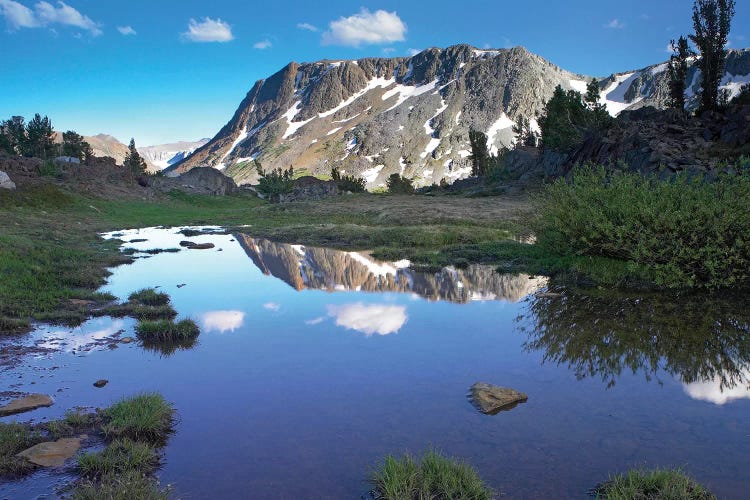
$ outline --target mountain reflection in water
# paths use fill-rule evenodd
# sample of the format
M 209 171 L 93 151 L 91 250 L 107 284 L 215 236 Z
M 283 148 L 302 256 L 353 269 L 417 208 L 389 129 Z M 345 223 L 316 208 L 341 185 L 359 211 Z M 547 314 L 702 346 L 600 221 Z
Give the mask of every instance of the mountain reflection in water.
M 278 243 L 237 233 L 236 238 L 246 253 L 263 273 L 278 278 L 297 290 L 311 289 L 331 291 L 396 292 L 413 293 L 429 300 L 441 300 L 458 303 L 477 301 L 501 300 L 516 302 L 546 286 L 547 278 L 533 278 L 527 275 L 509 275 L 499 274 L 490 266 L 472 265 L 463 270 L 449 267 L 435 273 L 418 272 L 408 268 L 409 261 L 390 263 L 379 262 L 364 253 L 343 251 Z
M 676 297 L 665 294 L 655 294 L 637 297 L 608 295 L 591 296 L 570 291 L 559 294 L 547 294 L 531 297 L 529 310 L 531 314 L 529 339 L 525 344 L 526 351 L 544 351 L 544 361 L 568 366 L 578 378 L 599 377 L 611 388 L 624 371 L 642 372 L 649 381 L 663 371 L 678 378 L 683 384 L 684 391 L 691 397 L 721 405 L 735 399 L 750 398 L 750 309 L 745 299 L 701 295 Z

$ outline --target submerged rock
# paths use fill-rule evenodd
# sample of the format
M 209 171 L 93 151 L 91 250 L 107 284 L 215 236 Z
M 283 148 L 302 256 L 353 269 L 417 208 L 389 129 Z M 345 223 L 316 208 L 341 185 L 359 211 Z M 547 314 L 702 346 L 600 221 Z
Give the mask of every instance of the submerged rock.
M 53 442 L 48 442 L 40 443 L 17 454 L 17 456 L 24 458 L 34 464 L 44 467 L 60 467 L 80 449 L 81 443 L 87 436 L 84 435 L 77 438 L 63 438 Z
M 108 380 L 104 379 L 99 379 L 101 380 L 97 380 L 93 385 L 98 388 L 102 388 L 108 384 Z
M 39 408 L 52 406 L 54 402 L 51 397 L 43 394 L 33 394 L 16 399 L 12 401 L 8 404 L 0 407 L 0 417 L 26 412 Z
M 510 388 L 501 387 L 485 383 L 478 382 L 473 385 L 470 390 L 469 398 L 473 405 L 480 411 L 485 414 L 494 415 L 502 411 L 509 411 L 520 403 L 527 401 L 528 397 L 527 395 Z
M 216 246 L 212 243 L 197 243 L 190 241 L 185 240 L 180 242 L 180 246 L 190 249 L 202 250 L 203 249 L 210 249 Z

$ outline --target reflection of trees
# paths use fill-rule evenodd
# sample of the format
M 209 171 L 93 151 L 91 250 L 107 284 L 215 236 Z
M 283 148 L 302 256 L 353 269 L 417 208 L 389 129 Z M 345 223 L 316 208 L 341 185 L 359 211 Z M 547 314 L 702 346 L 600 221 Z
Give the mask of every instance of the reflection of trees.
M 567 291 L 562 295 L 546 294 L 530 299 L 531 325 L 533 329 L 525 345 L 525 349 L 544 351 L 544 360 L 567 365 L 581 378 L 600 376 L 610 388 L 624 370 L 642 371 L 649 380 L 661 370 L 680 377 L 685 383 L 719 380 L 722 389 L 750 383 L 744 374 L 750 367 L 750 310 L 748 301 L 737 298 L 706 296 L 690 296 L 676 297 L 656 294 L 637 297 L 583 295 Z

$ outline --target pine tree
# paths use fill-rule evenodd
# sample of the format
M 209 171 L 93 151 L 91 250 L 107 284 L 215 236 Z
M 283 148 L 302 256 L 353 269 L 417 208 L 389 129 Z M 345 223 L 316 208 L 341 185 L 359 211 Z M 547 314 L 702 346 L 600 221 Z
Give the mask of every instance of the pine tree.
M 714 111 L 719 109 L 719 87 L 724 71 L 727 52 L 726 48 L 731 27 L 731 21 L 735 12 L 735 0 L 694 0 L 693 13 L 694 34 L 689 36 L 700 52 L 700 57 L 697 64 L 701 71 L 701 111 Z
M 9 147 L 8 151 L 12 154 L 23 154 L 26 139 L 25 122 L 24 117 L 20 116 L 14 116 L 9 120 L 7 120 L 2 123 L 3 134 L 5 137 Z
M 470 158 L 472 162 L 472 176 L 483 176 L 488 172 L 490 156 L 487 144 L 488 137 L 483 133 L 472 129 L 469 132 L 469 137 L 472 153 Z
M 513 127 L 513 132 L 517 135 L 519 143 L 525 146 L 536 147 L 538 143 L 538 134 L 532 129 L 530 121 L 528 118 L 521 116 Z
M 68 131 L 63 133 L 63 145 L 62 149 L 64 155 L 76 158 L 83 162 L 90 154 L 91 149 L 90 145 L 86 142 L 82 136 L 73 131 Z
M 54 151 L 54 131 L 50 119 L 46 116 L 42 118 L 39 114 L 35 114 L 34 118 L 26 124 L 26 135 L 25 146 L 22 148 L 25 155 L 45 159 Z
M 132 137 L 128 147 L 129 152 L 127 153 L 123 162 L 123 166 L 131 171 L 135 175 L 145 175 L 147 166 L 146 163 L 138 152 L 133 138 Z
M 681 36 L 676 43 L 673 39 L 670 43 L 673 52 L 669 62 L 669 81 L 670 99 L 669 103 L 670 107 L 681 110 L 685 110 L 685 93 L 687 82 L 688 62 L 688 58 L 694 55 L 693 51 L 689 47 L 687 38 Z
M 593 110 L 602 105 L 599 103 L 601 91 L 598 80 L 594 79 L 588 83 L 587 88 L 586 94 L 584 96 L 584 100 L 586 104 L 589 109 Z

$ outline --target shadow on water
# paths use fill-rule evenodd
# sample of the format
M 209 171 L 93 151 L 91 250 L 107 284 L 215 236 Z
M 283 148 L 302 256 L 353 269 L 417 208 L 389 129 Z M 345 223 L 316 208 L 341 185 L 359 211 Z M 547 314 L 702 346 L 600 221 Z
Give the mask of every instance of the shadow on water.
M 750 390 L 750 310 L 748 302 L 738 297 L 697 295 L 677 296 L 658 294 L 631 296 L 616 294 L 588 294 L 567 290 L 560 293 L 543 294 L 529 298 L 530 326 L 529 337 L 524 346 L 527 351 L 543 351 L 544 361 L 568 366 L 578 378 L 600 377 L 607 387 L 612 387 L 625 370 L 643 373 L 648 380 L 659 379 L 659 372 L 680 378 L 689 393 L 713 388 L 730 399 L 734 396 L 745 396 Z

